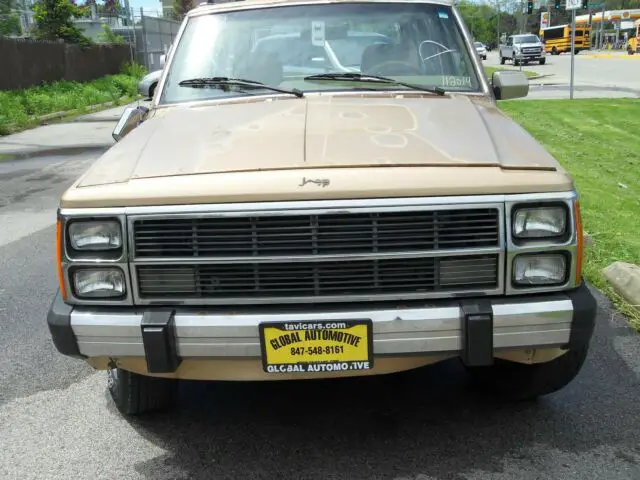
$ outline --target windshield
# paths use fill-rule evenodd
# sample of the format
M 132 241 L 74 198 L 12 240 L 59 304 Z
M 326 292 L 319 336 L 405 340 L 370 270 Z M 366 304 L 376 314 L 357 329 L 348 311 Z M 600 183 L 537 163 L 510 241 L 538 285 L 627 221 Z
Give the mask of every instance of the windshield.
M 460 91 L 478 91 L 480 85 L 458 24 L 450 7 L 420 3 L 398 3 L 358 2 L 283 6 L 205 14 L 190 18 L 177 45 L 159 102 L 170 103 L 250 95 L 275 94 L 265 89 L 236 87 L 222 88 L 190 88 L 178 85 L 182 80 L 215 77 L 241 78 L 287 89 L 298 89 L 304 92 L 367 89 L 405 89 L 397 85 L 308 79 L 303 77 L 317 74 L 351 72 L 384 76 L 408 83 Z
M 514 43 L 518 44 L 521 43 L 537 43 L 539 42 L 539 38 L 537 36 L 533 35 L 528 35 L 524 36 L 514 37 Z
M 480 42 L 476 42 L 474 43 L 476 47 L 481 47 L 484 45 Z

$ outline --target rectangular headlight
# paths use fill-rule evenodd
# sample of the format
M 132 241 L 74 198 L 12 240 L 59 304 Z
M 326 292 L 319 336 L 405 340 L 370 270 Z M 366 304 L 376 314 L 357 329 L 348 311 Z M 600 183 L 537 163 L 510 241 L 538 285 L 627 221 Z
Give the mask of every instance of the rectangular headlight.
M 76 295 L 80 298 L 107 298 L 122 297 L 126 292 L 125 281 L 123 272 L 118 268 L 88 269 L 77 269 L 73 274 L 73 278 Z
M 559 205 L 552 207 L 526 207 L 517 209 L 513 218 L 513 236 L 518 239 L 540 239 L 558 237 L 564 235 L 567 230 L 567 210 Z
M 563 284 L 566 280 L 567 276 L 567 259 L 565 255 L 560 253 L 559 254 L 520 254 L 515 257 L 513 267 L 513 282 L 518 286 L 547 286 Z
M 94 251 L 115 250 L 122 247 L 122 230 L 118 221 L 106 220 L 104 221 L 75 221 L 69 224 L 69 237 L 72 249 L 80 251 Z

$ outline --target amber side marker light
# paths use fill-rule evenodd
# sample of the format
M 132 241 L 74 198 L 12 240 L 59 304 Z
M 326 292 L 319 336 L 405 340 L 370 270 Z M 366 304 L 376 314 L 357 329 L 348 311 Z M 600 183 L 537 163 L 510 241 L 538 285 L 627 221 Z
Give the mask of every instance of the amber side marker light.
M 576 256 L 576 268 L 575 277 L 576 285 L 579 285 L 581 281 L 581 276 L 583 260 L 583 245 L 584 239 L 581 216 L 579 200 L 574 200 L 575 221 L 575 225 L 577 241 Z
M 63 227 L 61 219 L 58 219 L 56 229 L 56 256 L 57 272 L 60 290 L 62 298 L 65 302 L 67 299 L 67 293 L 64 280 L 64 275 L 62 265 L 63 239 Z

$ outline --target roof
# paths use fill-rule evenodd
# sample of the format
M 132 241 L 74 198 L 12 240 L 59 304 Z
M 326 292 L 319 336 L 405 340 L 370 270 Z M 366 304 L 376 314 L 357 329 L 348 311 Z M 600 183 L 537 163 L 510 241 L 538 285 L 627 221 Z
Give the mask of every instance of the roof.
M 287 5 L 305 5 L 318 4 L 341 3 L 353 3 L 354 1 L 364 3 L 422 3 L 435 4 L 447 6 L 453 6 L 456 0 L 240 0 L 236 1 L 230 0 L 212 0 L 218 3 L 202 3 L 188 12 L 187 16 L 196 16 L 200 14 L 265 7 L 271 7 Z

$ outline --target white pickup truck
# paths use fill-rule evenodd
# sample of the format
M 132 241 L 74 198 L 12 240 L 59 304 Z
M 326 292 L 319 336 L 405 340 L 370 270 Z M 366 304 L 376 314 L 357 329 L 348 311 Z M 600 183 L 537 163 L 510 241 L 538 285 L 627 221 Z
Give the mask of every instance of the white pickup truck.
M 546 60 L 544 46 L 539 37 L 533 34 L 522 34 L 509 36 L 505 45 L 500 45 L 499 50 L 500 63 L 504 65 L 507 59 L 512 61 L 514 65 L 520 65 L 521 62 L 526 64 L 532 61 L 537 62 L 541 65 L 545 64 Z

